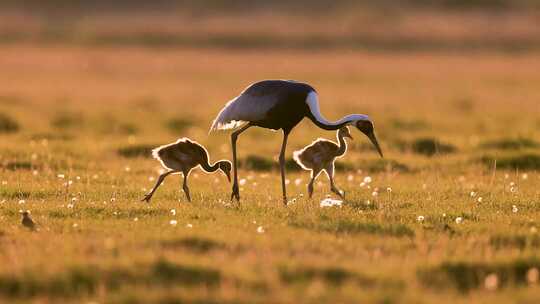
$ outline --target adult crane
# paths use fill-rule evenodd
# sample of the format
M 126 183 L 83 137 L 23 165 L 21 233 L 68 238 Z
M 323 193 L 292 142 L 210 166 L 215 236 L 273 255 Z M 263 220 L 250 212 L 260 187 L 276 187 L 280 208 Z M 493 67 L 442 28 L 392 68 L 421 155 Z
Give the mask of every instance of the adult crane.
M 213 122 L 210 131 L 221 130 L 234 130 L 231 137 L 234 179 L 232 189 L 231 199 L 240 199 L 237 172 L 237 156 L 236 145 L 238 136 L 249 128 L 255 126 L 275 130 L 283 129 L 283 140 L 279 157 L 279 161 L 282 185 L 283 201 L 287 205 L 285 175 L 285 154 L 288 136 L 293 128 L 305 117 L 309 118 L 314 124 L 325 130 L 336 130 L 348 125 L 353 125 L 368 137 L 381 156 L 383 155 L 375 135 L 373 124 L 367 115 L 359 114 L 348 115 L 334 122 L 327 121 L 321 114 L 316 90 L 310 84 L 289 80 L 263 80 L 250 85 L 236 97 L 229 101 L 219 113 Z

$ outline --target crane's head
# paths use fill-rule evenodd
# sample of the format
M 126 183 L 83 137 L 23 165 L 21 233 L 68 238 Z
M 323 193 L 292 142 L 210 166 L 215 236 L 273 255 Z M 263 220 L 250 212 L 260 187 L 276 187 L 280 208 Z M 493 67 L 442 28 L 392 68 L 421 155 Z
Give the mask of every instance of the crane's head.
M 346 126 L 342 127 L 338 130 L 338 135 L 339 137 L 350 138 L 352 140 L 353 138 L 350 133 L 349 128 Z
M 229 183 L 231 180 L 231 173 L 232 165 L 230 161 L 223 160 L 219 162 L 219 169 L 227 176 Z
M 383 154 L 376 137 L 374 132 L 374 128 L 373 124 L 370 120 L 366 119 L 367 120 L 358 120 L 354 123 L 358 130 L 360 131 L 368 137 L 377 150 L 381 157 L 383 157 Z

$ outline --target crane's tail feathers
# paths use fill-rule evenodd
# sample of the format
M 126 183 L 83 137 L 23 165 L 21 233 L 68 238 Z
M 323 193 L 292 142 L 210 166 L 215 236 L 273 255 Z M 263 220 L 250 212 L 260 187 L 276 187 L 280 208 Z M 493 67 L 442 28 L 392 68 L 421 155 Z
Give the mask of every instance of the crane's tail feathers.
M 209 131 L 209 133 L 220 130 L 233 130 L 238 129 L 243 126 L 247 123 L 246 121 L 236 120 L 227 121 L 223 121 L 217 120 L 221 117 L 218 117 L 213 123 Z
M 305 170 L 310 170 L 302 163 L 301 156 L 301 155 L 304 150 L 302 149 L 303 150 L 298 150 L 293 152 L 293 159 L 301 168 Z

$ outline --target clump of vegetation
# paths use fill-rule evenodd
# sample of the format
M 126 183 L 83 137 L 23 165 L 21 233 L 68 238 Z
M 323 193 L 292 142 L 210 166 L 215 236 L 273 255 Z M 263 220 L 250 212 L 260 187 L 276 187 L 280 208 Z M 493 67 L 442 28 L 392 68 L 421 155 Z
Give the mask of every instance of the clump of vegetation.
M 445 262 L 439 265 L 427 268 L 420 269 L 417 273 L 419 280 L 428 287 L 437 288 L 453 287 L 462 292 L 468 292 L 483 286 L 486 276 L 492 274 L 496 274 L 501 287 L 509 285 L 523 285 L 527 283 L 527 272 L 532 268 L 540 268 L 540 261 L 535 259 L 526 260 L 520 259 L 515 261 L 496 263 L 468 262 Z
M 516 170 L 514 169 L 525 170 L 540 170 L 540 155 L 534 154 L 520 154 L 520 155 L 500 157 L 487 156 L 481 157 L 480 161 L 490 168 L 493 168 L 496 162 L 497 169 L 509 169 Z
M 401 237 L 409 236 L 410 237 L 414 236 L 414 230 L 403 224 L 396 224 L 384 225 L 377 223 L 344 218 L 338 219 L 332 219 L 322 216 L 319 221 L 293 221 L 289 222 L 290 226 L 312 230 L 341 234 L 357 234 L 361 233 Z
M 5 163 L 1 166 L 7 170 L 13 171 L 20 170 L 30 170 L 34 167 L 33 166 L 31 162 L 23 161 L 13 161 Z
M 321 280 L 328 284 L 335 285 L 340 285 L 350 280 L 357 281 L 363 285 L 371 286 L 375 283 L 374 279 L 363 276 L 357 274 L 338 267 L 319 268 L 309 267 L 301 267 L 294 269 L 285 267 L 281 267 L 279 271 L 280 279 L 287 284 L 308 284 L 315 280 Z
M 497 235 L 491 236 L 489 241 L 491 246 L 497 249 L 508 248 L 516 248 L 522 250 L 528 247 L 535 248 L 540 248 L 540 237 L 536 235 L 524 235 L 520 234 L 516 235 L 504 234 L 499 234 Z
M 117 151 L 118 155 L 119 155 L 126 158 L 135 158 L 139 157 L 150 158 L 152 157 L 152 150 L 160 145 L 140 144 L 136 144 L 138 145 L 131 145 L 124 147 L 118 149 Z
M 525 138 L 519 138 L 513 139 L 509 138 L 499 139 L 501 140 L 488 141 L 483 143 L 479 146 L 486 149 L 515 150 L 530 148 L 536 148 L 540 147 L 539 143 L 533 140 Z
M 446 154 L 455 152 L 457 149 L 456 147 L 450 144 L 443 143 L 438 140 L 434 138 L 421 138 L 413 141 L 410 145 L 411 151 L 414 153 L 423 155 L 431 157 L 437 154 Z
M 165 248 L 175 249 L 179 248 L 184 249 L 198 253 L 206 253 L 215 250 L 221 249 L 225 247 L 223 243 L 215 241 L 211 239 L 196 237 L 188 237 L 186 238 L 169 240 L 165 240 L 160 242 L 161 246 Z
M 399 162 L 395 160 L 387 159 L 377 159 L 377 160 L 362 162 L 360 167 L 370 172 L 376 173 L 379 172 L 392 171 L 403 172 L 403 173 L 412 171 L 408 166 Z
M 19 124 L 12 118 L 6 114 L 4 113 L 0 113 L 0 133 L 13 133 L 17 132 L 20 128 Z
M 165 122 L 165 127 L 170 131 L 173 133 L 177 133 L 185 131 L 185 130 L 193 125 L 193 121 L 190 120 L 185 118 L 172 118 L 174 119 L 170 119 Z
M 420 120 L 405 120 L 397 118 L 390 121 L 391 126 L 395 129 L 407 131 L 416 131 L 423 130 L 429 127 L 428 123 L 424 121 Z
M 259 171 L 269 171 L 273 169 L 275 165 L 274 161 L 270 159 L 255 155 L 249 155 L 244 159 L 239 161 L 238 166 L 239 168 L 248 170 Z
M 152 280 L 166 284 L 181 284 L 190 286 L 197 285 L 204 285 L 210 287 L 218 285 L 221 281 L 221 275 L 220 271 L 212 269 L 200 267 L 179 265 L 167 261 L 162 259 L 153 264 L 151 274 Z
M 55 128 L 63 130 L 64 129 L 69 129 L 82 126 L 84 121 L 84 118 L 82 114 L 72 113 L 61 113 L 56 116 L 56 118 L 55 116 L 51 122 L 51 126 L 55 127 Z
M 40 133 L 32 134 L 30 138 L 37 141 L 43 140 L 47 140 L 51 141 L 52 140 L 65 141 L 69 141 L 74 139 L 73 135 L 62 133 L 49 133 L 43 132 L 45 133 Z

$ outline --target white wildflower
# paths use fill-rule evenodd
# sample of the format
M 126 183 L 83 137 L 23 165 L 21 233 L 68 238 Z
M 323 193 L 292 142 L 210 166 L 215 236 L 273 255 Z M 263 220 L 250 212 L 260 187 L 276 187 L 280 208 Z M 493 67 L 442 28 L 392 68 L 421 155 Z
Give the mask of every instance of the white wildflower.
M 177 220 L 170 220 L 169 223 L 170 225 L 175 226 L 177 225 Z
M 364 176 L 363 182 L 367 184 L 371 183 L 372 182 L 372 178 L 370 176 L 366 176 L 365 178 Z
M 243 178 L 239 180 L 239 184 L 240 186 L 244 186 L 246 184 L 247 180 L 244 178 Z
M 331 207 L 335 206 L 340 207 L 342 206 L 342 200 L 339 200 L 330 198 L 326 198 L 322 200 L 321 199 L 320 206 L 322 208 L 327 207 Z
M 463 220 L 463 218 L 461 217 L 457 217 L 455 220 L 456 224 L 461 224 Z
M 417 222 L 423 222 L 425 219 L 425 217 L 421 215 L 420 214 L 417 218 Z
M 258 226 L 256 232 L 257 230 L 257 233 L 261 234 L 265 232 L 265 230 L 263 226 Z
M 513 213 L 517 213 L 518 211 L 518 209 L 516 205 L 512 205 L 512 211 Z

